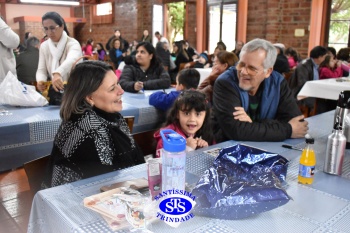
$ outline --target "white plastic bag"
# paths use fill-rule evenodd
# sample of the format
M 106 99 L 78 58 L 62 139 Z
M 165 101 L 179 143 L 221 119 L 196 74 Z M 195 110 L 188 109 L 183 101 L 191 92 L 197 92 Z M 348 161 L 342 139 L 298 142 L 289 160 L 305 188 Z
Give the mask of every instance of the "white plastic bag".
M 27 85 L 21 82 L 9 71 L 4 79 L 0 85 L 0 104 L 8 104 L 14 106 L 43 106 L 48 104 L 48 102 L 41 94 L 36 91 L 34 86 Z

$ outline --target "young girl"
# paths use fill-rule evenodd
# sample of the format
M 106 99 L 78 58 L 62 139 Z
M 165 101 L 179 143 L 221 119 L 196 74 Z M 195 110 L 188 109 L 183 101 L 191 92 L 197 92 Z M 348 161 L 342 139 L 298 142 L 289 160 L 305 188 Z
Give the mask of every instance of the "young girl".
M 186 90 L 180 94 L 169 111 L 165 124 L 164 123 L 165 127 L 161 129 L 154 134 L 157 144 L 156 157 L 161 157 L 161 151 L 163 147 L 163 143 L 162 139 L 160 135 L 160 130 L 165 129 L 171 129 L 183 136 L 187 140 L 186 151 L 191 151 L 200 148 L 205 147 L 214 143 L 213 135 L 212 133 L 210 121 L 210 109 L 205 94 L 199 92 L 194 90 Z
M 341 67 L 341 61 L 334 60 L 332 56 L 331 55 L 327 55 L 325 58 L 325 60 L 320 64 L 319 69 L 319 79 L 325 79 L 334 78 L 338 78 L 343 76 L 343 71 Z

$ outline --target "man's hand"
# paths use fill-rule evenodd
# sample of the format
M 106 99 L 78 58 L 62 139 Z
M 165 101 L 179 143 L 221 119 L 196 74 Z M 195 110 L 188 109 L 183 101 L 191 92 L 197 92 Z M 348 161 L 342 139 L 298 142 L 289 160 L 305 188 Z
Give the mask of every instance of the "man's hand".
M 64 86 L 62 78 L 60 74 L 58 73 L 54 73 L 52 79 L 52 86 L 55 91 L 58 92 L 62 90 L 64 90 Z
M 237 120 L 241 121 L 246 122 L 252 123 L 252 120 L 251 119 L 245 111 L 243 107 L 235 107 L 235 111 L 233 113 L 234 119 Z
M 295 117 L 291 119 L 288 123 L 291 125 L 292 129 L 292 133 L 291 138 L 300 138 L 304 137 L 307 133 L 308 129 L 308 122 L 304 120 L 304 115 L 300 115 L 300 116 Z

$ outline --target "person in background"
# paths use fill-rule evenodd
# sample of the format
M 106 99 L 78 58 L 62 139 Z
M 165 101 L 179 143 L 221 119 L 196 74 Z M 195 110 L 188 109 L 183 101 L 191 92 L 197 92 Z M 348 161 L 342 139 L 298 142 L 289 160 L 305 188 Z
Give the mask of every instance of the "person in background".
M 125 61 L 125 65 L 122 73 L 120 77 L 120 84 L 125 91 L 135 93 L 141 90 L 147 90 L 164 89 L 169 88 L 170 84 L 170 78 L 168 73 L 159 61 L 153 45 L 147 42 L 141 42 L 136 46 L 136 51 L 135 62 L 130 55 L 131 61 Z
M 173 104 L 175 100 L 179 95 L 182 91 L 192 89 L 197 89 L 200 80 L 200 76 L 199 72 L 195 69 L 190 68 L 188 69 L 184 69 L 179 72 L 176 78 L 176 91 L 172 91 L 168 93 L 161 91 L 156 92 L 150 95 L 149 100 L 149 104 L 163 111 L 167 111 Z
M 342 62 L 341 66 L 343 70 L 343 76 L 348 77 L 348 76 L 350 72 L 350 66 L 349 62 L 350 52 L 350 48 L 346 47 L 347 48 L 341 48 L 338 52 L 336 58 Z
M 132 166 L 140 164 L 145 162 L 142 152 L 135 143 L 128 126 L 124 118 L 120 113 L 122 109 L 122 96 L 124 92 L 118 83 L 114 70 L 110 65 L 100 61 L 86 61 L 76 65 L 71 74 L 63 98 L 60 111 L 60 115 L 62 122 L 55 137 L 47 171 L 47 173 L 44 178 L 43 187 L 47 188 L 64 184 L 106 173 Z
M 207 68 L 211 65 L 208 62 L 208 57 L 206 53 L 201 53 L 199 56 L 198 60 L 195 62 L 194 67 L 195 68 Z
M 326 48 L 329 53 L 329 56 L 330 54 L 335 61 L 336 58 L 336 51 L 334 47 L 326 47 Z
M 93 38 L 92 40 L 91 38 L 87 40 L 85 47 L 82 48 L 83 54 L 87 56 L 92 56 L 93 54 L 93 45 L 94 43 Z
M 318 80 L 319 78 L 319 74 L 318 70 L 319 66 L 324 60 L 328 52 L 326 48 L 322 46 L 315 46 L 310 52 L 310 58 L 303 60 L 297 67 L 289 80 L 289 85 L 292 91 L 293 96 L 296 98 L 299 92 L 305 83 L 306 81 L 313 80 Z M 305 104 L 309 107 L 312 108 L 314 104 L 314 100 L 312 100 L 309 104 L 307 99 Z
M 97 51 L 98 55 L 98 59 L 101 61 L 104 61 L 106 54 L 106 52 L 102 44 L 103 43 L 97 43 L 96 46 Z
M 39 52 L 40 42 L 38 38 L 34 37 L 30 37 L 27 41 L 27 47 L 25 51 L 18 56 L 16 58 L 16 64 L 17 76 L 18 80 L 24 83 L 29 85 L 33 85 L 36 80 L 36 74 L 38 66 L 39 58 Z
M 187 63 L 190 61 L 188 56 L 186 52 L 184 51 L 182 42 L 180 41 L 176 41 L 173 45 L 173 54 L 175 57 L 175 62 L 176 68 L 172 70 L 171 70 L 170 74 L 171 80 L 172 83 L 176 83 L 176 77 L 179 71 L 181 62 L 182 63 Z
M 171 56 L 169 50 L 166 50 L 165 47 L 165 43 L 163 42 L 157 42 L 155 51 L 156 49 L 157 56 L 161 62 L 165 70 L 168 71 L 170 70 L 170 62 Z
M 182 40 L 183 46 L 184 49 L 186 53 L 187 53 L 190 60 L 190 61 L 194 61 L 193 60 L 198 58 L 198 56 L 194 48 L 192 48 L 189 44 L 187 40 Z
M 109 56 L 114 65 L 114 68 L 117 69 L 118 69 L 119 65 L 124 59 L 126 55 L 126 51 L 124 50 L 123 45 L 120 39 L 116 38 L 113 41 L 113 47 L 109 52 Z
M 226 51 L 221 51 L 215 56 L 213 64 L 212 71 L 209 76 L 205 79 L 201 83 L 198 88 L 199 91 L 206 94 L 208 100 L 211 105 L 212 103 L 213 89 L 216 79 L 225 71 L 232 66 L 233 66 L 237 63 L 239 59 L 238 58 L 234 53 Z
M 240 53 L 243 46 L 244 46 L 244 42 L 239 40 L 238 40 L 235 45 L 235 49 L 231 52 L 235 53 L 238 58 L 239 58 Z
M 152 44 L 152 39 L 150 35 L 149 36 L 149 31 L 148 30 L 144 30 L 143 33 L 143 35 L 141 39 L 142 42 L 148 42 Z
M 274 44 L 274 45 L 277 50 L 277 56 L 276 61 L 273 67 L 273 69 L 283 75 L 289 72 L 289 63 L 287 58 L 284 54 L 284 50 L 285 46 L 283 44 L 277 43 L 279 44 Z
M 126 41 L 123 37 L 122 39 L 121 32 L 119 29 L 116 29 L 113 36 L 109 38 L 108 42 L 106 44 L 106 50 L 108 50 L 108 51 L 113 48 L 114 42 L 113 44 L 114 39 L 119 39 L 121 43 L 123 46 L 123 53 L 127 51 L 129 49 L 129 45 L 128 41 Z
M 343 76 L 343 71 L 341 67 L 341 61 L 338 61 L 333 59 L 333 55 L 328 55 L 324 58 L 326 59 L 320 64 L 319 69 L 319 78 L 321 79 L 338 78 Z
M 262 39 L 254 39 L 243 46 L 240 55 L 240 59 L 236 66 L 231 67 L 218 77 L 215 82 L 213 94 L 213 128 L 215 139 L 219 142 L 230 140 L 245 141 L 282 141 L 289 138 L 299 138 L 304 137 L 308 130 L 307 121 L 303 121 L 304 117 L 300 111 L 284 77 L 272 69 L 277 56 L 277 51 L 271 43 Z
M 82 56 L 82 50 L 78 41 L 71 37 L 69 35 L 64 19 L 56 12 L 47 12 L 42 17 L 43 32 L 50 38 L 48 40 L 42 43 L 39 52 L 39 60 L 38 69 L 36 75 L 37 85 L 37 89 L 42 92 L 46 89 L 46 82 L 49 76 L 52 81 L 52 87 L 57 92 L 64 90 L 64 82 L 68 81 L 69 74 L 73 64 Z
M 169 41 L 166 39 L 168 38 L 166 38 L 159 33 L 159 31 L 156 31 L 155 34 L 156 39 L 157 37 L 158 42 L 163 42 L 169 44 Z
M 160 131 L 164 129 L 171 129 L 178 133 L 186 139 L 186 151 L 192 151 L 201 148 L 206 147 L 215 143 L 211 128 L 210 115 L 210 108 L 204 94 L 199 92 L 195 90 L 186 90 L 180 94 L 167 114 L 167 118 L 163 128 L 162 128 L 154 134 L 154 138 L 155 138 L 157 142 L 156 153 L 156 157 L 161 157 L 161 152 L 163 147 L 163 143 L 162 139 L 160 135 Z
M 286 49 L 285 54 L 288 60 L 290 70 L 291 69 L 295 69 L 300 61 L 301 60 L 298 53 L 297 52 L 294 48 L 290 47 Z
M 129 48 L 130 52 L 130 56 L 135 56 L 136 54 L 136 48 L 139 42 L 135 39 L 132 44 Z
M 211 59 L 209 62 L 211 67 L 213 66 L 213 64 L 214 60 L 218 53 L 222 51 L 226 51 L 227 50 L 222 48 L 224 47 L 220 46 L 218 46 L 214 49 L 214 53 L 210 55 Z
M 13 50 L 17 48 L 20 42 L 19 36 L 7 25 L 1 16 L 0 17 L 0 70 L 0 83 L 2 82 L 9 71 L 11 71 L 12 74 L 16 75 L 16 62 Z

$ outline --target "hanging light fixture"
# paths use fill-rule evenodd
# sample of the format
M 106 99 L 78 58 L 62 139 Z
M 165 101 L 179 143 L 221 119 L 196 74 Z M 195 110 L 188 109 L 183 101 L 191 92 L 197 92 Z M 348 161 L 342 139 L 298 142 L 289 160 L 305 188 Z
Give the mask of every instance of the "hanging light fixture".
M 77 1 L 72 1 L 56 0 L 20 0 L 21 3 L 26 3 L 43 4 L 50 4 L 59 5 L 63 5 L 78 6 L 79 4 L 79 2 Z

